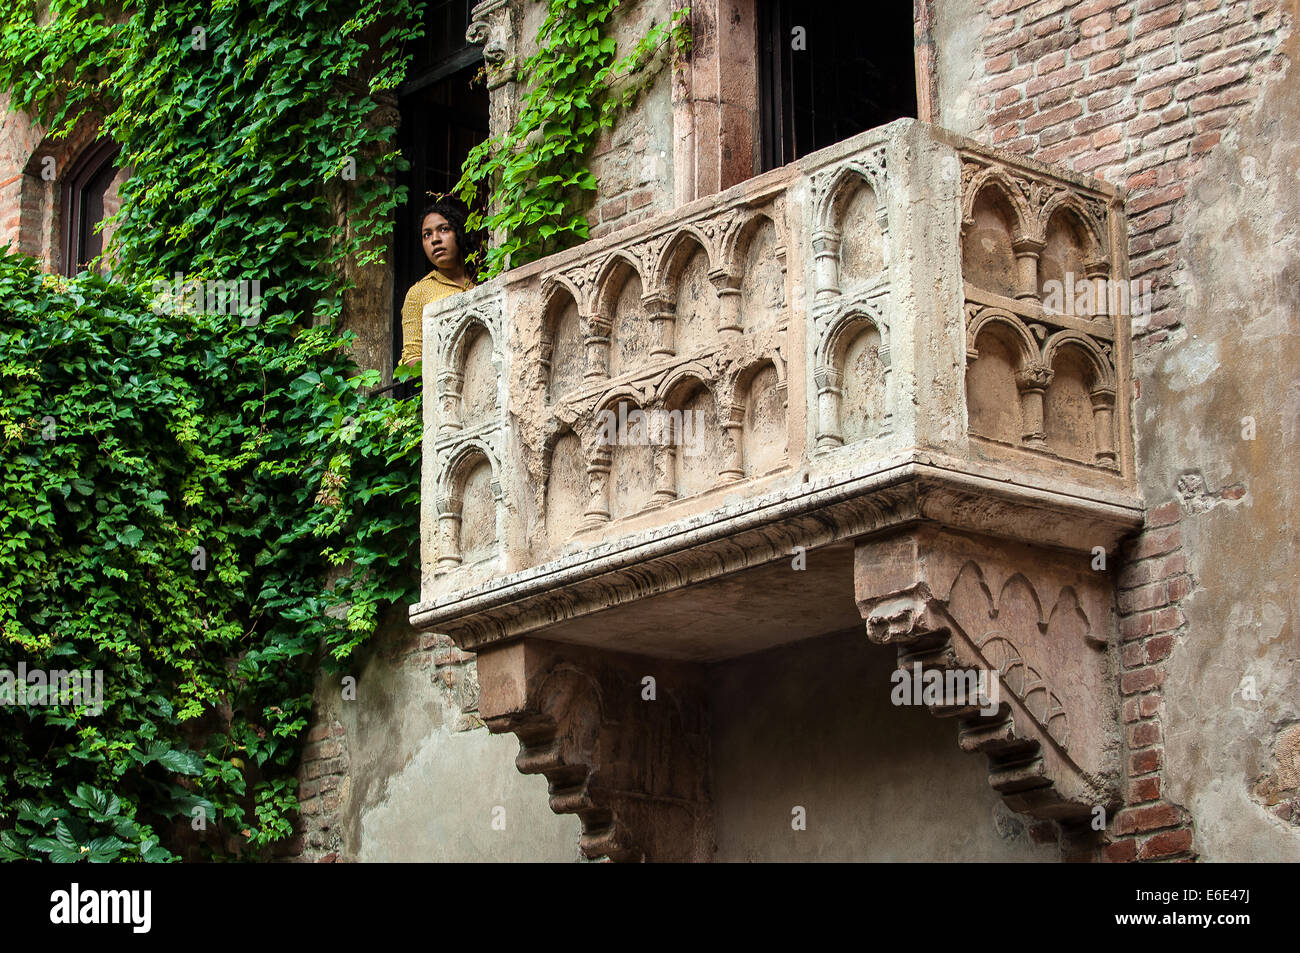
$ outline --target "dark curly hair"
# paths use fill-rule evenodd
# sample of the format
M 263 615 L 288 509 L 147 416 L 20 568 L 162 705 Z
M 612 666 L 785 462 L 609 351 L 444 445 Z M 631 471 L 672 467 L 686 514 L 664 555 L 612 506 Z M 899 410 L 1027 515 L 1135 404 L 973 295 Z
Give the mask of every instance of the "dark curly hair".
M 468 273 L 473 278 L 474 266 L 470 259 L 471 254 L 477 249 L 477 242 L 474 236 L 466 230 L 468 210 L 464 203 L 452 196 L 448 195 L 439 197 L 423 209 L 417 221 L 417 236 L 423 240 L 423 223 L 430 214 L 437 214 L 443 217 L 451 226 L 454 232 L 458 248 Z

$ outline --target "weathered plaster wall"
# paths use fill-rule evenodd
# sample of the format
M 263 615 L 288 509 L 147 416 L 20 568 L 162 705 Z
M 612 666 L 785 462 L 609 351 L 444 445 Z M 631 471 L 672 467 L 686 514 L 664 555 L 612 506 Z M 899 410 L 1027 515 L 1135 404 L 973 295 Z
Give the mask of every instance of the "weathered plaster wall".
M 549 811 L 546 778 L 519 774 L 514 762 L 520 746 L 513 735 L 491 736 L 472 711 L 478 698 L 474 662 L 442 637 L 416 634 L 405 625 L 390 627 L 354 669 L 335 677 L 321 676 L 317 685 L 312 737 L 304 753 L 300 795 L 303 805 L 301 859 L 321 861 L 438 862 L 518 861 L 565 862 L 578 860 L 579 820 Z M 355 698 L 345 698 L 343 677 L 355 676 Z
M 985 757 L 966 755 L 958 748 L 955 722 L 932 717 L 924 707 L 893 706 L 890 701 L 895 652 L 869 644 L 863 631 L 855 630 L 736 660 L 713 668 L 714 819 L 718 861 L 1057 861 L 1057 826 L 1011 812 L 990 787 Z M 792 830 L 792 810 L 797 805 L 806 809 L 807 830 Z
M 1300 861 L 1300 646 L 1295 621 L 1300 608 L 1296 513 L 1300 512 L 1300 386 L 1294 378 L 1300 359 L 1300 152 L 1297 140 L 1300 38 L 1293 34 L 1285 47 L 1290 64 L 1265 87 L 1255 106 L 1229 129 L 1200 172 L 1187 183 L 1187 220 L 1176 265 L 1185 291 L 1182 325 L 1138 364 L 1143 386 L 1137 419 L 1148 504 L 1178 500 L 1183 545 L 1195 587 L 1183 607 L 1189 626 L 1170 656 L 1165 684 L 1167 783 L 1170 796 L 1190 809 L 1195 822 L 1193 847 L 1203 859 L 1213 861 Z M 1255 423 L 1254 440 L 1243 439 L 1246 417 Z

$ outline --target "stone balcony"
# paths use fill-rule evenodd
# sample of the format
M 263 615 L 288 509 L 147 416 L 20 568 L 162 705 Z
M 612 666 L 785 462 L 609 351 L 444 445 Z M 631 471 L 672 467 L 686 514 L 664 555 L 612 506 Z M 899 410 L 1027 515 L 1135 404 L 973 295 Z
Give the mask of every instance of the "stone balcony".
M 520 734 L 520 768 L 551 777 L 553 808 L 583 815 L 585 853 L 621 859 L 698 856 L 709 819 L 699 734 L 708 707 L 701 666 L 854 626 L 922 668 L 997 670 L 1004 694 L 996 716 L 977 715 L 971 706 L 930 706 L 959 720 L 961 747 L 989 755 L 993 785 L 1015 809 L 1076 824 L 1117 797 L 1114 596 L 1105 558 L 1140 521 L 1131 436 L 1126 227 L 1115 188 L 990 149 L 908 119 L 863 134 L 716 195 L 527 266 L 425 309 L 421 596 L 411 620 L 479 653 L 480 712 L 491 729 Z M 675 719 L 619 718 L 621 692 L 654 661 L 678 688 Z M 668 790 L 651 790 L 639 760 L 675 764 Z

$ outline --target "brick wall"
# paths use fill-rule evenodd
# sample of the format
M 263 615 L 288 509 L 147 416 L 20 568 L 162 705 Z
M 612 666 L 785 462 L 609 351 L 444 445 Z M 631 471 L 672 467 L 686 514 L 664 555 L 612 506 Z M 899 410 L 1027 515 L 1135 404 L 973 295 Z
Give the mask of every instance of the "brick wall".
M 634 114 L 618 126 L 615 136 L 607 133 L 601 137 L 593 151 L 591 167 L 599 182 L 599 200 L 587 214 L 591 237 L 598 238 L 616 229 L 629 226 L 668 206 L 672 201 L 666 178 L 656 181 L 656 174 L 662 167 L 662 162 L 656 162 L 644 130 Z
M 1188 813 L 1163 798 L 1162 771 L 1165 765 L 1161 708 L 1165 661 L 1170 655 L 1177 639 L 1187 636 L 1185 620 L 1179 604 L 1194 588 L 1183 549 L 1180 505 L 1175 499 L 1148 510 L 1145 531 L 1125 548 L 1124 564 L 1117 577 L 1121 648 L 1120 691 L 1127 748 L 1125 808 L 1116 814 L 1109 828 L 1112 842 L 1105 850 L 1105 858 L 1119 861 L 1150 860 L 1189 856 L 1192 840 Z
M 1285 67 L 1284 57 L 1273 55 L 1291 27 L 1291 14 L 1279 0 L 1085 0 L 999 0 L 989 6 L 982 46 L 985 73 L 977 112 L 987 124 L 975 132 L 1000 147 L 1097 176 L 1127 188 L 1131 277 L 1152 281 L 1155 294 L 1150 314 L 1133 316 L 1134 358 L 1174 343 L 1170 336 L 1181 324 L 1183 293 L 1192 278 L 1181 270 L 1176 250 L 1183 233 L 1185 188 L 1228 129 L 1246 113 L 1270 74 Z M 1125 547 L 1116 579 L 1120 624 L 1120 686 L 1126 747 L 1125 806 L 1110 819 L 1104 857 L 1111 861 L 1193 859 L 1191 820 L 1186 811 L 1165 799 L 1162 694 L 1166 662 L 1179 640 L 1190 638 L 1181 604 L 1194 589 L 1180 527 L 1185 503 L 1150 498 L 1145 529 Z M 1237 486 L 1222 492 L 1227 499 L 1245 492 Z
M 1132 277 L 1153 279 L 1158 292 L 1150 317 L 1133 321 L 1136 352 L 1160 345 L 1178 320 L 1174 247 L 1179 239 L 1184 183 L 1200 169 L 1205 154 L 1219 142 L 1224 129 L 1253 101 L 1265 76 L 1285 64 L 1273 54 L 1290 22 L 1279 0 L 1141 0 L 1136 4 L 1119 0 L 1001 0 L 993 4 L 983 47 L 987 75 L 981 87 L 980 111 L 987 119 L 986 137 L 996 145 L 1127 186 Z

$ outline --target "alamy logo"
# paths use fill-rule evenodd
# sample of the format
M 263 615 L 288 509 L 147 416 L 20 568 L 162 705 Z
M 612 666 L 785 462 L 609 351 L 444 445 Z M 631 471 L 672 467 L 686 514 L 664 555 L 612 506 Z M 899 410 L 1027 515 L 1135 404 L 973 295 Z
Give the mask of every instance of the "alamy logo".
M 602 446 L 623 446 L 670 445 L 679 447 L 686 456 L 693 457 L 703 452 L 701 434 L 704 428 L 704 415 L 702 411 L 654 409 L 648 412 L 622 403 L 617 412 L 607 409 L 598 413 L 599 440 Z
M 61 706 L 87 705 L 91 715 L 100 715 L 103 704 L 103 671 L 28 669 L 25 662 L 20 662 L 16 671 L 0 667 L 0 706 L 14 705 Z
M 193 280 L 186 281 L 181 273 L 176 273 L 172 282 L 160 279 L 154 281 L 151 288 L 154 297 L 150 308 L 157 314 L 188 313 L 202 313 L 220 315 L 240 315 L 245 326 L 255 326 L 260 323 L 261 307 L 261 280 Z
M 911 670 L 902 667 L 891 674 L 891 703 L 896 705 L 978 706 L 981 716 L 989 717 L 997 713 L 1000 703 L 999 673 L 995 670 L 975 669 L 923 669 L 921 663 L 914 662 Z
M 1044 310 L 1050 314 L 1089 318 L 1101 314 L 1117 315 L 1126 314 L 1136 317 L 1147 317 L 1151 314 L 1153 301 L 1153 282 L 1149 279 L 1133 279 L 1127 282 L 1100 278 L 1092 279 L 1088 278 L 1076 279 L 1074 272 L 1065 272 L 1064 280 L 1050 279 L 1044 282 L 1042 302 Z
M 68 890 L 56 890 L 51 895 L 50 922 L 54 924 L 130 924 L 134 933 L 149 933 L 151 926 L 151 890 L 81 890 L 78 883 L 73 882 Z

